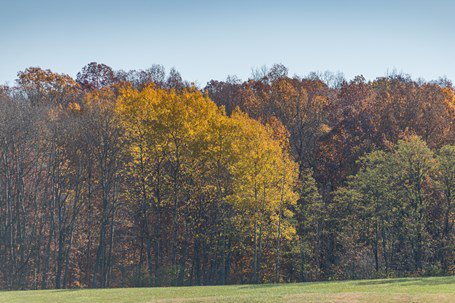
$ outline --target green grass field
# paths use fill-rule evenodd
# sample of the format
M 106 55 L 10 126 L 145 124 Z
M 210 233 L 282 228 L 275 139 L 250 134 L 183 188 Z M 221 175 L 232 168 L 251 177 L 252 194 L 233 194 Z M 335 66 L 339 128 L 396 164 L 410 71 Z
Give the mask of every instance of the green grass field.
M 339 282 L 326 282 L 291 284 L 242 285 L 226 286 L 177 287 L 150 288 L 102 289 L 72 290 L 18 291 L 6 291 L 0 292 L 0 303 L 65 303 L 69 302 L 86 303 L 99 303 L 104 302 L 117 303 L 184 302 L 332 302 L 433 302 L 441 303 L 455 302 L 455 276 L 449 277 L 371 280 L 366 280 Z

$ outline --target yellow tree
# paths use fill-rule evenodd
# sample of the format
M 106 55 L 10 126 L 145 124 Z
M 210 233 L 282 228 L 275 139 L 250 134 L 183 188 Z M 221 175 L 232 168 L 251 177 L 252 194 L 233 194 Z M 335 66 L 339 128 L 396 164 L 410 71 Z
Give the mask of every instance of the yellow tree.
M 250 118 L 246 115 L 237 110 L 230 117 L 235 121 L 236 135 L 237 135 L 233 150 L 237 157 L 230 167 L 230 171 L 233 176 L 233 192 L 230 199 L 235 206 L 243 212 L 243 222 L 252 232 L 253 251 L 252 270 L 253 282 L 258 283 L 262 278 L 261 268 L 263 255 L 263 246 L 264 232 L 268 238 L 273 238 L 271 226 L 279 226 L 279 237 L 281 237 L 282 228 L 280 219 L 283 215 L 282 208 L 286 203 L 295 203 L 297 198 L 293 191 L 297 168 L 294 162 L 287 157 L 283 157 L 284 153 L 280 141 L 273 138 L 272 128 L 264 126 L 259 122 Z
M 199 181 L 205 172 L 203 165 L 206 161 L 212 121 L 221 114 L 217 106 L 194 88 L 184 89 L 181 93 L 155 88 L 152 84 L 139 91 L 129 87 L 122 90 L 117 101 L 117 111 L 121 117 L 130 143 L 129 152 L 131 159 L 129 170 L 133 185 L 140 185 L 129 192 L 131 202 L 141 197 L 141 224 L 142 237 L 145 242 L 149 276 L 153 276 L 155 285 L 159 284 L 162 234 L 161 229 L 163 205 L 170 210 L 172 226 L 171 236 L 172 242 L 171 255 L 172 271 L 177 283 L 181 284 L 184 278 L 189 242 L 189 229 L 186 218 L 190 215 L 191 205 L 200 202 L 204 187 Z M 152 252 L 150 224 L 152 220 L 154 228 L 153 234 L 154 242 L 154 270 L 152 266 Z M 178 245 L 180 240 L 183 245 Z
M 116 105 L 116 111 L 120 117 L 124 128 L 127 141 L 128 154 L 130 158 L 127 169 L 131 184 L 127 193 L 127 199 L 137 205 L 140 214 L 138 222 L 140 233 L 140 260 L 138 266 L 138 275 L 142 275 L 142 268 L 144 261 L 142 253 L 145 247 L 149 278 L 154 277 L 154 284 L 159 285 L 161 214 L 163 199 L 163 187 L 167 177 L 162 173 L 165 160 L 165 152 L 167 139 L 157 124 L 157 109 L 167 93 L 163 90 L 156 89 L 151 85 L 140 91 L 128 86 L 121 90 Z M 152 263 L 152 236 L 155 255 Z M 151 219 L 154 223 L 152 232 L 150 224 Z

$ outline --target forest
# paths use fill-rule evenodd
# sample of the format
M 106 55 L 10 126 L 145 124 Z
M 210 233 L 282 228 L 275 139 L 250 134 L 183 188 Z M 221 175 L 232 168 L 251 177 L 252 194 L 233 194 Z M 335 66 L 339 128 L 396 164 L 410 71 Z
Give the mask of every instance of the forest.
M 184 81 L 177 70 L 166 71 L 160 64 L 143 70 L 115 70 L 104 64 L 91 62 L 74 77 L 33 66 L 19 72 L 15 85 L 0 87 L 0 289 L 99 288 L 297 282 L 374 278 L 455 275 L 454 211 L 455 197 L 455 88 L 447 78 L 427 81 L 395 73 L 369 81 L 361 75 L 347 81 L 340 73 L 311 73 L 305 76 L 289 76 L 287 68 L 281 64 L 255 70 L 247 81 L 230 75 L 225 81 L 210 80 L 203 88 Z

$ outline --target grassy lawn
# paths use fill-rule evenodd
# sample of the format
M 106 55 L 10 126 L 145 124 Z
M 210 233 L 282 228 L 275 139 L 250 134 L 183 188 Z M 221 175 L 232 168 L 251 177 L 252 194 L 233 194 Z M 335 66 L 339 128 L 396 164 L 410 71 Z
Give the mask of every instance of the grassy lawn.
M 173 302 L 304 302 L 366 302 L 370 303 L 379 302 L 435 302 L 440 303 L 455 302 L 455 276 L 447 277 L 404 279 L 365 280 L 340 282 L 326 282 L 291 284 L 282 284 L 219 286 L 144 288 L 115 289 L 57 290 L 33 291 L 6 291 L 0 292 L 0 303 L 64 303 L 68 302 L 87 303 L 115 302 L 128 303 Z

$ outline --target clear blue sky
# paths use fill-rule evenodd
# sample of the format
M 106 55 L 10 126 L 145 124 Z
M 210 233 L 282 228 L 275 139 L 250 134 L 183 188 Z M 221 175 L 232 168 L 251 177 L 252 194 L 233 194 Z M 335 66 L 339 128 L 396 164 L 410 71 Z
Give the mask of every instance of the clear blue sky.
M 222 79 L 234 74 L 245 80 L 250 75 L 252 67 L 282 63 L 290 69 L 290 74 L 304 75 L 311 71 L 342 71 L 348 79 L 360 73 L 369 79 L 384 75 L 393 69 L 430 80 L 444 75 L 455 81 L 455 1 L 384 0 L 380 1 L 329 0 L 311 1 L 235 1 L 180 1 L 176 0 L 160 1 L 123 0 L 97 1 L 0 0 L 0 83 L 13 84 L 17 72 L 31 66 L 39 66 L 75 76 L 82 66 L 93 61 L 102 62 L 116 69 L 144 69 L 155 63 L 163 64 L 166 68 L 176 67 L 185 79 L 203 85 L 210 79 Z

